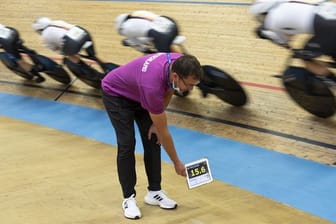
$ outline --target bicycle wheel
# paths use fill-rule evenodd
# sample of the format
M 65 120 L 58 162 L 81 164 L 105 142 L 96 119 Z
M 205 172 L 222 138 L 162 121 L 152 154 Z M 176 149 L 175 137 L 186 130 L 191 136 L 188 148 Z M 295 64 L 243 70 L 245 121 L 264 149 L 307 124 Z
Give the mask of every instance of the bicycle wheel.
M 44 69 L 42 72 L 46 74 L 53 79 L 64 84 L 68 84 L 71 82 L 71 78 L 69 74 L 63 69 L 63 67 L 49 58 L 45 56 L 41 55 L 35 55 L 36 58 L 43 67 Z
M 202 66 L 204 73 L 204 77 L 199 85 L 199 87 L 203 93 L 204 96 L 209 93 L 216 95 L 221 100 L 234 106 L 242 106 L 246 104 L 247 100 L 247 96 L 244 90 L 238 82 L 232 77 L 227 73 L 220 69 L 210 65 Z
M 67 58 L 64 58 L 64 63 L 75 76 L 83 82 L 92 87 L 97 89 L 101 89 L 101 81 L 105 75 L 99 72 L 82 61 L 79 63 L 75 63 L 71 61 Z
M 336 106 L 335 98 L 333 94 L 326 84 L 315 76 L 314 74 L 301 67 L 289 66 L 285 71 L 282 80 L 286 90 L 290 97 L 302 108 L 308 112 L 316 116 L 323 118 L 327 118 L 335 114 Z
M 0 59 L 5 66 L 10 70 L 16 74 L 24 78 L 25 79 L 31 80 L 33 77 L 32 75 L 28 73 L 24 70 L 20 68 L 16 62 L 8 53 L 4 52 L 0 52 Z

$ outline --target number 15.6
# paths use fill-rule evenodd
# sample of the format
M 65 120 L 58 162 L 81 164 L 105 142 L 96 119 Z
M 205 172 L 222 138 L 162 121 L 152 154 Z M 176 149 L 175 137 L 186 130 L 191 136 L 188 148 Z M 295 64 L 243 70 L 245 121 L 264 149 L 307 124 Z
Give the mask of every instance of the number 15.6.
M 191 170 L 191 176 L 193 177 L 194 176 L 198 176 L 198 175 L 206 173 L 206 168 L 203 166 L 199 167 L 196 168 Z

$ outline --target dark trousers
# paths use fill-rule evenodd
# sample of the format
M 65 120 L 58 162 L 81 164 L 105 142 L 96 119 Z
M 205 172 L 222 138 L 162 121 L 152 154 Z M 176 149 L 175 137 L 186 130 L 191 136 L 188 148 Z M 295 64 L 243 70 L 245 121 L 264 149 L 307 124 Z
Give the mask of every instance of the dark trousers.
M 152 122 L 148 112 L 141 107 L 140 103 L 121 97 L 113 96 L 103 93 L 102 99 L 112 124 L 115 130 L 117 139 L 117 167 L 119 179 L 122 189 L 124 198 L 129 198 L 132 194 L 136 194 L 135 187 L 137 181 L 135 163 L 136 165 L 135 156 L 135 143 L 136 145 L 134 122 L 135 121 L 138 127 L 141 137 L 144 153 L 144 158 L 145 170 L 147 175 L 148 185 L 148 190 L 152 190 L 154 191 L 161 190 L 161 149 L 160 145 L 156 144 L 157 140 L 156 136 L 152 135 L 151 139 L 148 139 L 148 131 L 152 124 Z

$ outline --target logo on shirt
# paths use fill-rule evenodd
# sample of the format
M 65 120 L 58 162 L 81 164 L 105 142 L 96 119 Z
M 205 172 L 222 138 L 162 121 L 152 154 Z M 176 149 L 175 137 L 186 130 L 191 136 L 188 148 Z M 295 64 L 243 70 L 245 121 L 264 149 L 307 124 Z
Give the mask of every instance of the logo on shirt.
M 156 54 L 155 54 L 148 58 L 144 63 L 141 70 L 142 72 L 146 72 L 148 67 L 150 63 L 158 57 L 164 53 L 158 53 Z

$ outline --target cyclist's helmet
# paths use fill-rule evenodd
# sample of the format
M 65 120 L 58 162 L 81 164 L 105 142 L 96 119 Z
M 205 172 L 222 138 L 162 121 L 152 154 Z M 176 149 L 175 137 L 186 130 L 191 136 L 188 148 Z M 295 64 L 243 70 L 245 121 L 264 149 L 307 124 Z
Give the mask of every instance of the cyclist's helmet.
M 32 27 L 35 31 L 39 32 L 43 31 L 46 27 L 50 25 L 51 21 L 48 17 L 41 17 L 37 19 L 36 19 L 33 24 Z
M 114 23 L 115 21 L 115 29 L 120 35 L 121 26 L 124 21 L 126 21 L 129 16 L 129 14 L 121 14 L 116 17 Z
M 256 19 L 260 21 L 260 19 L 264 16 L 273 8 L 280 3 L 286 1 L 284 0 L 256 0 L 252 5 L 250 8 L 250 11 L 253 16 L 257 18 Z

